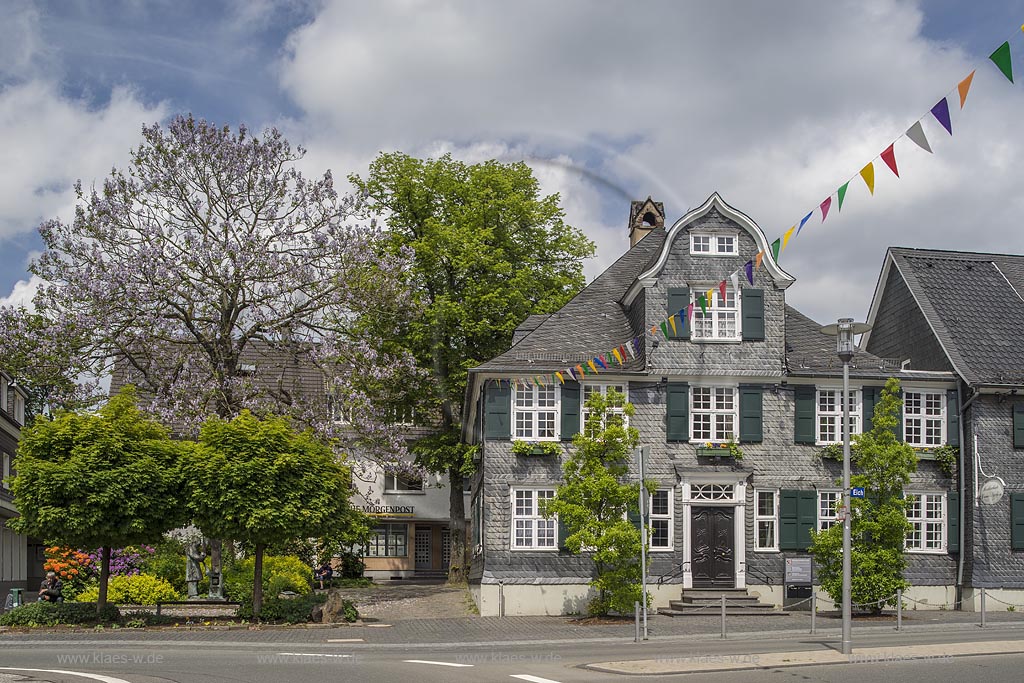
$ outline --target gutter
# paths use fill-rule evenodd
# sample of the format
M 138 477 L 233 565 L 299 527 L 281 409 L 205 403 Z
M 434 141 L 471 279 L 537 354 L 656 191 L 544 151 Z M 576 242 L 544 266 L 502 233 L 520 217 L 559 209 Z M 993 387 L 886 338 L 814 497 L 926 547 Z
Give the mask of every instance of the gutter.
M 964 430 L 966 410 L 980 394 L 975 390 L 965 404 L 963 400 L 962 382 L 957 382 L 957 390 L 959 410 L 958 430 L 961 453 L 958 481 L 958 487 L 959 497 L 958 501 L 959 511 L 958 539 L 960 552 L 958 554 L 956 583 L 955 587 L 956 593 L 956 603 L 959 609 L 963 610 L 963 578 L 965 565 L 966 545 L 966 526 L 965 511 L 966 473 L 964 465 L 965 459 L 963 454 L 966 449 L 965 431 Z

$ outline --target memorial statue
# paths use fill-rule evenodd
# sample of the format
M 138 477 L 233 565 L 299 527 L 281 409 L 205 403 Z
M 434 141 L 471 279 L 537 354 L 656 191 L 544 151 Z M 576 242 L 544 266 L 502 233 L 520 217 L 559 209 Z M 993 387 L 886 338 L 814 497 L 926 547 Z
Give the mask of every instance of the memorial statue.
M 189 599 L 196 599 L 200 598 L 198 586 L 204 572 L 204 561 L 207 556 L 206 545 L 205 539 L 199 539 L 185 545 L 186 563 L 186 579 L 187 595 Z

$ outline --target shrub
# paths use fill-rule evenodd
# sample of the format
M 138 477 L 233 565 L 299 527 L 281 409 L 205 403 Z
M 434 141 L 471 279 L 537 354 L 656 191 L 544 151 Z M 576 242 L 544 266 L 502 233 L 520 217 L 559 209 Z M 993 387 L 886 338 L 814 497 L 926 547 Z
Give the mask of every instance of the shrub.
M 111 577 L 119 575 L 136 575 L 142 573 L 145 561 L 152 557 L 155 551 L 153 546 L 127 546 L 123 548 L 112 548 L 111 553 L 109 569 Z M 88 554 L 92 565 L 98 573 L 102 560 L 102 549 L 96 549 Z
M 365 569 L 365 564 L 359 554 L 346 549 L 336 556 L 338 560 L 338 573 L 342 579 L 354 579 L 362 577 Z
M 169 582 L 149 574 L 111 576 L 108 585 L 108 601 L 117 604 L 151 605 L 164 601 L 172 601 L 181 599 L 180 595 Z M 78 602 L 94 602 L 98 599 L 99 587 L 90 587 L 80 593 L 77 597 Z
M 153 554 L 143 560 L 142 569 L 144 573 L 151 574 L 170 583 L 178 593 L 183 594 L 187 589 L 186 582 L 185 555 L 179 542 L 172 540 L 165 540 L 155 545 Z
M 45 559 L 43 567 L 44 571 L 54 571 L 62 583 L 62 594 L 66 600 L 73 600 L 78 593 L 85 588 L 90 579 L 98 574 L 98 568 L 87 553 L 61 546 L 51 546 L 45 548 Z
M 281 591 L 290 591 L 302 595 L 310 593 L 312 585 L 312 569 L 297 556 L 265 556 L 263 564 L 263 585 L 265 598 L 275 598 Z M 243 603 L 251 602 L 253 589 L 255 559 L 250 557 L 233 565 L 225 577 L 225 591 L 229 599 Z
M 0 616 L 0 626 L 52 626 L 60 624 L 84 624 L 117 622 L 120 617 L 118 607 L 108 603 L 105 607 L 102 615 L 98 618 L 96 603 L 72 602 L 57 603 L 43 602 L 33 602 L 16 608 Z
M 264 621 L 280 622 L 293 624 L 310 622 L 311 613 L 314 606 L 323 604 L 327 598 L 325 594 L 308 593 L 291 598 L 279 598 L 276 593 L 266 598 L 262 606 L 260 618 Z M 251 595 L 238 610 L 238 617 L 245 619 L 253 619 Z M 351 602 L 346 601 L 346 621 L 350 621 L 354 621 L 358 614 L 350 620 L 348 618 L 348 606 Z M 353 605 L 352 610 L 356 611 Z

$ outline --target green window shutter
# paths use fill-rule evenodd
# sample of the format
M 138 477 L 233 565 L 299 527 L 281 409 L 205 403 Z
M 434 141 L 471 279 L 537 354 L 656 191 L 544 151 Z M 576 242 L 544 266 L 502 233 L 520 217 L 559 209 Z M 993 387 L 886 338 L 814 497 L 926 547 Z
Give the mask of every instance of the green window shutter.
M 760 341 L 765 339 L 764 311 L 764 298 L 762 289 L 744 288 L 741 295 L 742 325 L 742 340 Z
M 566 551 L 565 541 L 569 533 L 567 528 L 560 516 L 557 519 L 557 541 L 558 549 L 562 551 Z
M 668 289 L 667 302 L 667 313 L 666 318 L 678 314 L 681 309 L 684 313 L 683 319 L 677 320 L 677 331 L 673 335 L 670 324 L 669 329 L 671 338 L 682 339 L 690 339 L 690 326 L 685 318 L 685 313 L 690 301 L 689 287 L 676 287 Z
M 800 492 L 795 490 L 781 490 L 779 505 L 779 550 L 799 550 L 798 539 L 798 502 Z
M 875 387 L 862 387 L 862 394 L 863 424 L 863 430 L 865 433 L 873 430 L 873 417 L 874 409 L 879 397 L 879 388 Z
M 511 407 L 511 387 L 503 386 L 496 382 L 490 382 L 487 387 L 485 397 L 485 422 L 484 426 L 486 439 L 509 439 L 511 435 L 510 415 Z
M 1024 448 L 1024 404 L 1015 404 L 1013 408 L 1013 448 Z
M 797 386 L 794 391 L 795 401 L 795 416 L 794 439 L 795 443 L 812 444 L 816 443 L 816 390 L 814 386 Z
M 958 553 L 960 549 L 959 542 L 960 525 L 959 494 L 957 491 L 950 491 L 947 496 L 947 517 L 948 521 L 947 530 L 947 549 L 949 553 Z
M 638 509 L 629 508 L 627 512 L 627 519 L 638 531 L 641 527 L 641 515 Z
M 817 528 L 817 512 L 818 504 L 816 491 L 800 491 L 798 503 L 798 521 L 797 540 L 801 550 L 805 550 L 810 547 L 811 541 L 811 530 Z
M 1010 495 L 1011 540 L 1011 550 L 1024 550 L 1024 493 L 1015 493 Z
M 581 415 L 580 396 L 581 392 L 579 383 L 574 381 L 566 381 L 561 387 L 561 441 L 571 441 L 574 435 L 580 432 L 580 423 Z
M 759 443 L 763 440 L 762 397 L 762 387 L 758 385 L 739 385 L 739 415 L 740 419 L 739 438 L 740 443 Z
M 689 442 L 689 424 L 688 419 L 689 397 L 689 388 L 687 383 L 681 382 L 667 384 L 667 401 L 666 430 L 668 442 Z
M 947 415 L 947 435 L 946 444 L 954 446 L 959 446 L 959 411 L 958 392 L 955 390 L 947 390 L 947 403 L 946 407 Z
M 898 422 L 893 431 L 896 437 L 897 441 L 902 442 L 904 439 L 904 411 L 901 403 Z M 897 395 L 901 400 L 903 396 L 903 391 L 901 388 Z

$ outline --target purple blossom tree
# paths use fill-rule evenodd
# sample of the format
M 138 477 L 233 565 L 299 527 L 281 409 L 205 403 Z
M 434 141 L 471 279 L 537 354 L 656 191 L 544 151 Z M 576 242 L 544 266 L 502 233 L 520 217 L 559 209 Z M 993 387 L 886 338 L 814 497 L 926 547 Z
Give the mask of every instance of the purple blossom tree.
M 48 220 L 39 229 L 47 250 L 29 267 L 43 281 L 34 300 L 34 311 L 0 310 L 0 359 L 21 359 L 12 370 L 30 384 L 35 380 L 44 403 L 68 405 L 70 379 L 115 377 L 115 382 L 139 386 L 142 405 L 182 434 L 193 434 L 209 414 L 228 420 L 246 409 L 290 415 L 328 437 L 343 451 L 355 450 L 393 466 L 405 452 L 401 432 L 389 417 L 420 375 L 409 354 L 393 341 L 414 300 L 405 287 L 408 255 L 381 248 L 378 230 L 348 222 L 358 208 L 356 199 L 336 193 L 330 173 L 308 180 L 295 167 L 305 150 L 293 147 L 273 128 L 256 137 L 242 125 L 236 131 L 180 115 L 167 126 L 143 126 L 143 139 L 125 170 L 113 169 L 98 190 L 75 185 L 79 201 L 73 221 Z M 30 362 L 32 348 L 46 350 L 45 369 Z M 373 327 L 364 323 L 372 312 Z

